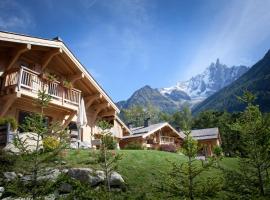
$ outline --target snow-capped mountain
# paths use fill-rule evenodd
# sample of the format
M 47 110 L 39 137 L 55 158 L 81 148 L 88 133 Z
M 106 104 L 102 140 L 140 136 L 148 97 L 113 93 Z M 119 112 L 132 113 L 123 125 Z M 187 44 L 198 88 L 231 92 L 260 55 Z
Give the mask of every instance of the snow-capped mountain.
M 203 73 L 197 75 L 186 81 L 178 82 L 175 86 L 164 88 L 159 89 L 160 93 L 164 96 L 172 100 L 178 104 L 182 104 L 185 102 L 192 106 L 202 101 L 206 98 L 228 85 L 237 79 L 249 69 L 248 67 L 244 66 L 236 66 L 228 67 L 220 62 L 218 58 L 215 63 L 211 63 L 209 67 L 207 67 Z
M 219 58 L 215 63 L 211 63 L 209 67 L 205 69 L 203 73 L 197 75 L 186 81 L 178 82 L 175 86 L 164 88 L 158 89 L 152 88 L 148 85 L 141 88 L 135 91 L 131 97 L 125 101 L 121 101 L 117 103 L 120 109 L 126 109 L 131 107 L 135 105 L 139 105 L 145 107 L 150 104 L 162 111 L 167 112 L 172 112 L 182 108 L 184 104 L 186 104 L 191 107 L 201 102 L 208 97 L 231 83 L 237 79 L 249 69 L 248 67 L 244 66 L 238 66 L 228 67 L 225 65 L 220 63 Z

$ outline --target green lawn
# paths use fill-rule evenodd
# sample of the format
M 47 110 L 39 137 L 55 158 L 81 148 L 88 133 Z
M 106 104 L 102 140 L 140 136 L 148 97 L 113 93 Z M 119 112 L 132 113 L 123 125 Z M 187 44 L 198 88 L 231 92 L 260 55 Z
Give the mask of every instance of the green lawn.
M 136 195 L 144 193 L 147 193 L 146 196 L 155 196 L 155 192 L 153 188 L 153 183 L 162 181 L 160 174 L 163 173 L 169 172 L 171 165 L 168 161 L 172 161 L 181 162 L 185 161 L 185 156 L 174 153 L 170 153 L 166 152 L 151 150 L 121 150 L 117 152 L 122 154 L 122 158 L 119 164 L 119 168 L 118 170 L 128 184 L 128 189 L 130 193 Z M 72 150 L 67 154 L 66 160 L 69 166 L 83 167 L 90 166 L 95 167 L 99 167 L 95 164 L 94 157 L 95 152 L 93 151 L 79 150 L 81 151 Z M 222 166 L 229 169 L 237 169 L 237 159 L 233 158 L 224 158 L 221 163 L 221 167 Z M 207 173 L 203 176 L 219 176 L 218 170 L 214 169 Z

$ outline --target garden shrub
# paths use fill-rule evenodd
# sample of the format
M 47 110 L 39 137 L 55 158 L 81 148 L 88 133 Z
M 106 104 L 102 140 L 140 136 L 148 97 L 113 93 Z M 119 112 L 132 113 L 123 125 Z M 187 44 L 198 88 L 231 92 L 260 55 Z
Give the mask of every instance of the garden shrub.
M 11 128 L 13 131 L 17 129 L 18 128 L 18 124 L 15 118 L 11 117 L 0 117 L 0 125 L 5 125 L 9 123 Z
M 124 148 L 124 149 L 129 150 L 143 150 L 143 146 L 138 142 L 131 142 L 127 144 Z
M 55 137 L 51 136 L 49 136 L 43 139 L 43 147 L 45 151 L 52 151 L 58 148 L 60 144 L 59 140 Z
M 14 165 L 18 159 L 18 156 L 16 156 L 13 154 L 12 154 L 0 149 L 0 172 L 3 172 L 9 170 L 9 171 L 12 170 L 12 169 Z
M 160 146 L 159 150 L 162 151 L 171 152 L 176 153 L 177 151 L 176 146 L 172 144 L 164 144 L 160 145 Z
M 223 152 L 221 147 L 219 146 L 214 146 L 213 151 L 214 155 L 218 157 L 222 156 L 222 154 Z

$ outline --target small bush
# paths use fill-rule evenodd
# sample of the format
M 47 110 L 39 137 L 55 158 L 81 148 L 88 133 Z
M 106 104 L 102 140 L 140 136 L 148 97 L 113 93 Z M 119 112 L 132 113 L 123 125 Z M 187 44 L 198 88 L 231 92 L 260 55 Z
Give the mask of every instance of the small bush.
M 177 151 L 176 146 L 172 144 L 164 144 L 160 145 L 160 146 L 159 150 L 162 151 L 171 152 L 176 153 Z
M 129 150 L 143 150 L 143 145 L 142 147 L 141 143 L 137 142 L 131 142 L 127 144 L 124 148 L 124 149 Z
M 222 148 L 220 146 L 216 146 L 213 148 L 213 152 L 216 157 L 221 157 L 222 155 Z
M 51 136 L 49 136 L 43 139 L 43 147 L 45 151 L 52 151 L 58 148 L 60 144 L 59 140 L 55 137 Z
M 0 117 L 0 125 L 5 125 L 9 123 L 11 128 L 13 131 L 17 129 L 18 128 L 18 124 L 15 118 L 11 117 Z
M 13 154 L 11 154 L 5 151 L 0 149 L 0 172 L 3 172 L 9 170 L 7 171 L 11 171 L 12 170 L 14 166 L 17 161 L 18 159 L 19 161 L 19 157 Z

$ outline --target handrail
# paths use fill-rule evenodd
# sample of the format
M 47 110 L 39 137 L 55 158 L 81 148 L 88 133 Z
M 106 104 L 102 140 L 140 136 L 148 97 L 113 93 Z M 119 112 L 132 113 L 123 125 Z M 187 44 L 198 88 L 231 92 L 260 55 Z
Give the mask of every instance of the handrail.
M 4 86 L 7 87 L 15 85 L 17 85 L 18 89 L 19 90 L 23 89 L 29 91 L 33 93 L 37 93 L 40 90 L 45 89 L 46 93 L 48 93 L 52 98 L 62 102 L 63 105 L 65 103 L 70 104 L 79 105 L 81 96 L 81 91 L 77 89 L 73 88 L 71 89 L 67 89 L 62 86 L 59 81 L 46 82 L 41 78 L 39 77 L 40 73 L 37 72 L 26 67 L 22 66 L 22 67 L 16 70 L 17 71 L 12 71 L 6 74 L 5 77 Z

